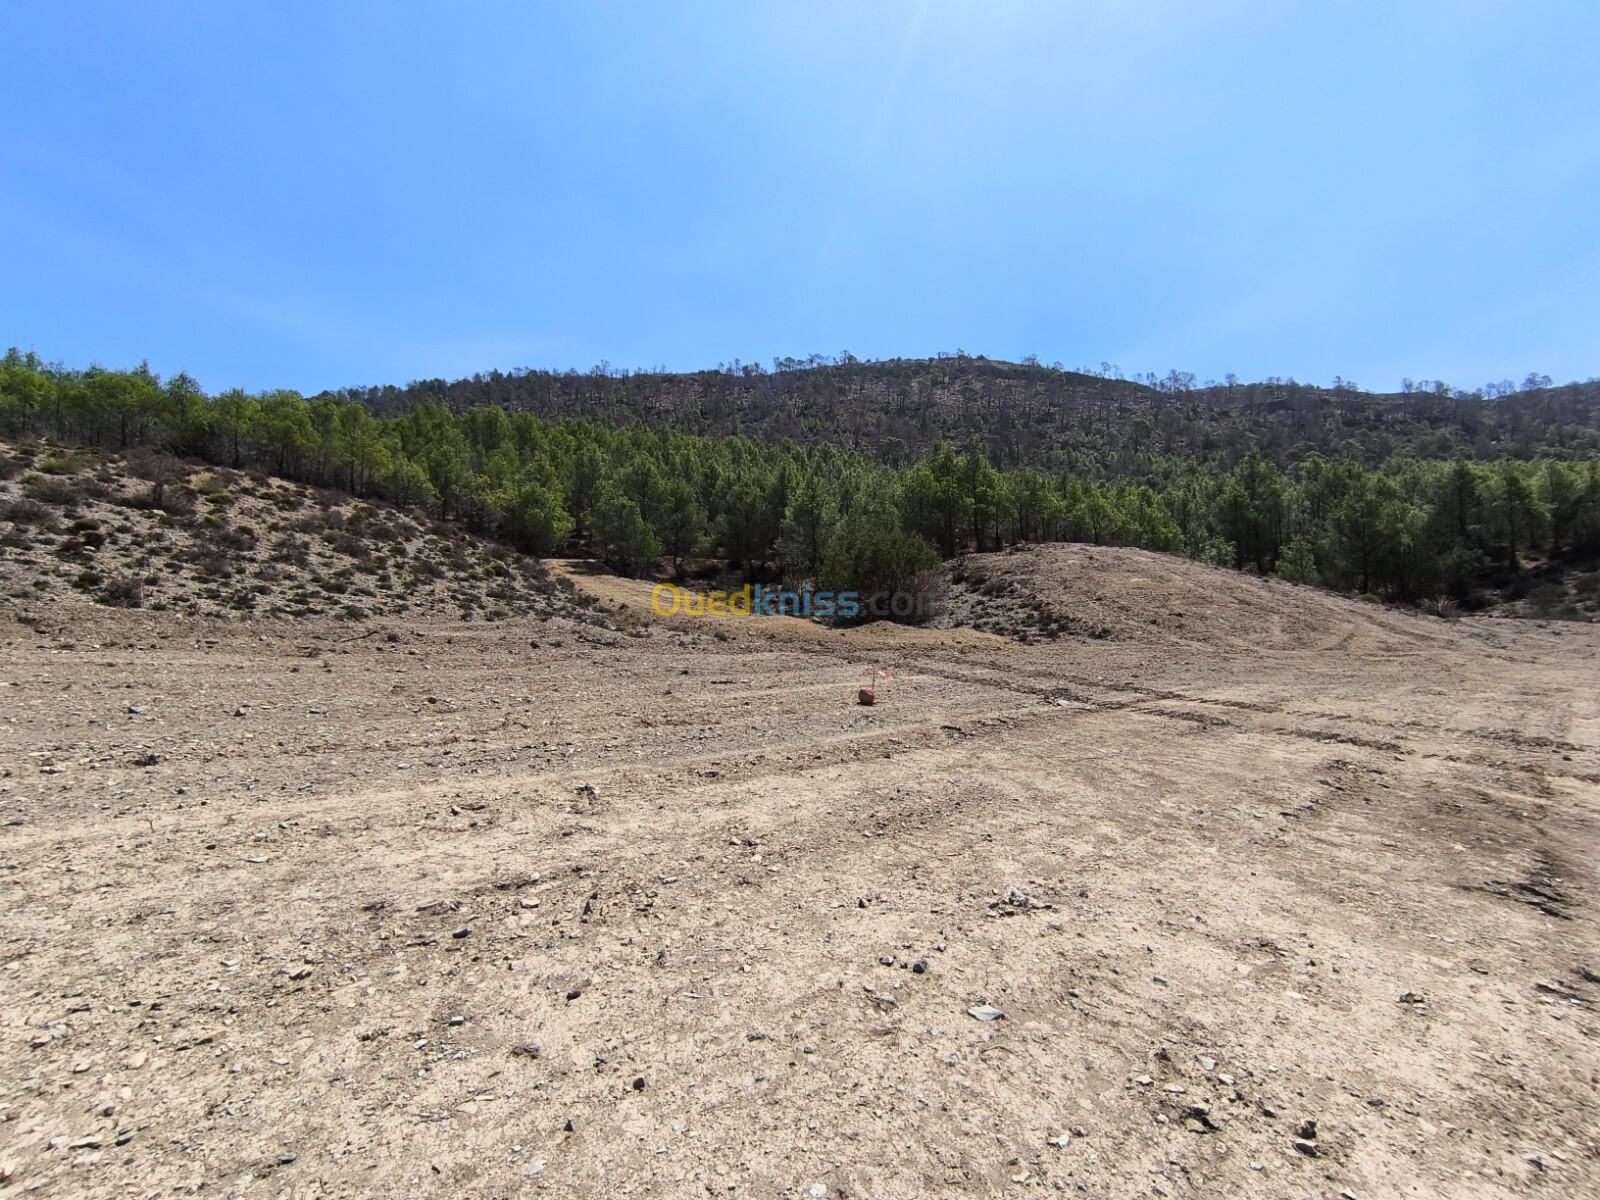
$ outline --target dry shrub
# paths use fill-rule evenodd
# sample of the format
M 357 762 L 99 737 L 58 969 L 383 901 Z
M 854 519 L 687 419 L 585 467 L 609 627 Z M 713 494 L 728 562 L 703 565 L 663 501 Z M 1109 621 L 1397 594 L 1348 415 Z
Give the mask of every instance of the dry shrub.
M 1451 620 L 1458 619 L 1461 615 L 1459 607 L 1455 600 L 1447 595 L 1421 601 L 1419 607 L 1422 611 L 1430 615 L 1444 619 Z
M 24 495 L 40 503 L 68 511 L 74 511 L 83 497 L 81 488 L 70 479 L 50 476 L 32 475 L 23 479 L 22 490 Z
M 60 525 L 59 519 L 53 510 L 37 500 L 21 497 L 0 502 L 0 520 L 12 522 L 20 528 L 31 528 L 43 531 L 53 531 L 59 529 Z
M 136 608 L 142 607 L 143 601 L 144 582 L 141 578 L 131 575 L 120 575 L 108 581 L 97 597 L 100 603 L 115 607 Z

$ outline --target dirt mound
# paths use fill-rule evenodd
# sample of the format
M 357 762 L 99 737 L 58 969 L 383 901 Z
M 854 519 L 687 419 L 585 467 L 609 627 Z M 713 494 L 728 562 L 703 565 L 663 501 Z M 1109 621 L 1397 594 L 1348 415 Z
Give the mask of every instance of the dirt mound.
M 130 459 L 48 445 L 0 446 L 0 594 L 18 603 L 97 604 L 201 616 L 252 614 L 291 617 L 326 615 L 355 621 L 404 615 L 493 620 L 514 616 L 572 614 L 588 602 L 536 560 L 419 514 L 261 475 L 137 457 Z
M 1272 578 L 1263 578 L 1144 550 L 1074 544 L 1055 544 L 966 556 L 950 564 L 951 590 L 947 622 L 1030 642 L 1066 638 L 1239 649 L 1396 650 L 1459 640 L 1461 625 Z

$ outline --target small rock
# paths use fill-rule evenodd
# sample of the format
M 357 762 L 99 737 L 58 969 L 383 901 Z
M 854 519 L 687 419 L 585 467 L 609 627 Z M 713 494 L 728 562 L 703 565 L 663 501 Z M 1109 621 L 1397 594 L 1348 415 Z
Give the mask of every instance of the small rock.
M 453 939 L 464 939 L 472 933 L 470 926 L 463 926 L 453 931 L 451 935 Z
M 466 1021 L 465 1017 L 461 1015 L 453 1015 L 448 1020 L 448 1025 L 452 1027 L 459 1027 L 464 1025 Z
M 987 1004 L 982 1004 L 971 1007 L 967 1010 L 969 1015 L 980 1021 L 989 1022 L 1005 1018 L 1005 1012 Z
M 827 1195 L 827 1189 L 825 1185 L 821 1183 L 813 1183 L 806 1187 L 805 1192 L 806 1196 L 814 1200 L 823 1200 Z
M 929 962 L 925 959 L 918 959 L 911 965 L 911 969 L 914 974 L 922 974 L 926 973 L 929 967 Z
M 1317 1143 L 1304 1138 L 1295 1138 L 1292 1145 L 1296 1151 L 1308 1157 L 1317 1157 L 1319 1153 Z
M 1032 902 L 1029 895 L 1012 885 L 1008 885 L 1003 896 L 1003 903 L 1014 907 L 1023 908 L 1029 907 Z

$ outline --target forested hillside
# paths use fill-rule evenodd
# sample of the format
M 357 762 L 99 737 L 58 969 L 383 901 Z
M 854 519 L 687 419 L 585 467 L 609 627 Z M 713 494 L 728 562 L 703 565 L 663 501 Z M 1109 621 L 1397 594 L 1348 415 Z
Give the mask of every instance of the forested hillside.
M 1274 384 L 1239 389 L 1241 409 L 1220 404 L 1228 389 L 1192 393 L 1144 388 L 1142 409 L 1116 417 L 1125 383 L 1102 380 L 1105 404 L 1037 408 L 1094 423 L 1108 442 L 1102 454 L 1044 440 L 1036 453 L 992 453 L 994 429 L 958 445 L 939 437 L 913 456 L 908 443 L 884 458 L 838 442 L 863 441 L 845 430 L 806 441 L 683 432 L 667 407 L 647 426 L 627 407 L 606 418 L 542 415 L 487 404 L 456 410 L 431 400 L 229 391 L 210 398 L 186 375 L 162 380 L 148 371 L 64 370 L 12 351 L 0 364 L 0 432 L 15 439 L 36 435 L 114 449 L 149 448 L 143 469 L 160 476 L 165 455 L 247 468 L 423 509 L 542 556 L 579 542 L 630 573 L 678 572 L 707 558 L 740 575 L 863 590 L 921 587 L 942 558 L 1020 541 L 1064 540 L 1142 547 L 1360 593 L 1466 606 L 1527 597 L 1541 613 L 1578 616 L 1592 609 L 1600 544 L 1600 459 L 1594 450 L 1593 387 L 1543 388 L 1493 400 L 1432 394 L 1400 400 L 1351 393 L 1347 406 L 1301 394 L 1268 404 Z M 1194 448 L 1153 431 L 1187 429 L 1191 413 L 1222 414 Z M 646 377 L 593 377 L 591 401 L 623 387 L 648 394 Z M 1412 451 L 1372 459 L 1373 448 L 1392 437 Z M 1417 454 L 1431 438 L 1460 452 L 1453 458 Z M 760 380 L 736 373 L 729 386 L 755 396 Z M 1334 439 L 1353 420 L 1365 431 Z M 1288 429 L 1307 435 L 1289 447 Z
M 858 361 L 850 357 L 777 360 L 771 370 L 747 364 L 688 374 L 611 372 L 603 366 L 586 373 L 494 372 L 452 382 L 429 380 L 398 387 L 349 389 L 331 394 L 392 416 L 426 400 L 457 411 L 488 404 L 544 416 L 631 420 L 688 432 L 846 445 L 903 466 L 944 438 L 962 446 L 976 436 L 996 466 L 1033 465 L 1115 475 L 1137 474 L 1147 454 L 1180 455 L 1231 466 L 1252 448 L 1282 467 L 1316 453 L 1373 466 L 1395 455 L 1478 458 L 1591 455 L 1600 451 L 1600 380 L 1558 386 L 1539 374 L 1465 390 L 1437 381 L 1408 382 L 1400 393 L 1372 393 L 1344 380 L 1325 388 L 1283 379 L 1198 384 L 1191 373 L 1124 379 L 1109 364 L 1095 373 L 957 355 L 928 360 Z

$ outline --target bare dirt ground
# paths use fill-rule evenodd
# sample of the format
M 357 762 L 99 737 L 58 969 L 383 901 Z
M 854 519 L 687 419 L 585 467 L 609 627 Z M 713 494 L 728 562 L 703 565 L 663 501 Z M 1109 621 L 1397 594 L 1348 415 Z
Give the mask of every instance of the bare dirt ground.
M 557 617 L 475 624 L 407 615 L 367 629 L 323 617 L 204 619 L 68 603 L 0 616 L 0 844 L 7 912 L 0 963 L 0 1163 L 12 1192 L 65 1196 L 1028 1196 L 1579 1196 L 1600 1194 L 1597 859 L 1600 848 L 1600 629 L 1497 621 L 1437 622 L 1144 554 L 1071 548 L 995 568 L 1030 572 L 1070 616 L 1074 577 L 1109 597 L 1084 619 L 1109 633 L 1026 645 L 965 629 L 828 631 L 781 619 L 650 621 L 640 636 Z M 645 586 L 575 573 L 582 588 L 642 612 Z M 873 663 L 895 673 L 875 708 L 853 703 Z

